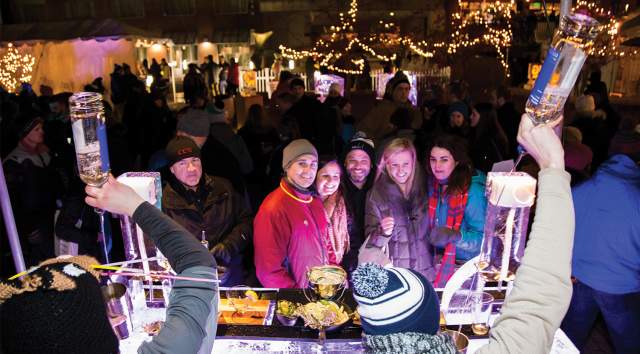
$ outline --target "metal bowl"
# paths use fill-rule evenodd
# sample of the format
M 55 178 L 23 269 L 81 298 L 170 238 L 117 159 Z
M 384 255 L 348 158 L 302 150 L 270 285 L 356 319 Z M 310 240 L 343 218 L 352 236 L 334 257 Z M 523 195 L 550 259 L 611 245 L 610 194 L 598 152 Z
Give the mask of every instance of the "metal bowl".
M 340 267 L 329 265 L 315 266 L 308 270 L 307 275 L 309 286 L 314 292 L 318 296 L 322 299 L 326 299 L 327 300 L 332 299 L 344 289 L 346 281 L 347 275 L 346 271 Z M 334 282 L 328 282 L 330 283 L 319 281 L 324 277 L 319 277 L 317 278 L 311 275 L 317 272 L 322 273 L 335 275 L 338 279 Z
M 298 316 L 287 316 L 279 314 L 276 314 L 276 316 L 278 320 L 282 325 L 287 326 L 294 326 L 296 323 L 298 319 Z
M 348 317 L 344 322 L 335 324 L 326 328 L 326 331 L 329 332 L 335 331 L 339 329 L 348 323 L 352 320 L 350 315 L 348 314 L 351 314 L 351 310 L 349 306 L 343 303 L 335 303 L 339 306 L 342 306 L 344 311 L 347 313 Z

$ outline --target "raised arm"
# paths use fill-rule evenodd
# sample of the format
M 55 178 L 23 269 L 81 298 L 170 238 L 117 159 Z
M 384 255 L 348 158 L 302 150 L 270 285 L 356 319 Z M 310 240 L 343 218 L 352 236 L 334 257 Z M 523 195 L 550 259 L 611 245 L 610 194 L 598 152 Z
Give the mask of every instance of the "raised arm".
M 543 125 L 534 127 L 526 114 L 521 121 L 518 140 L 536 160 L 540 166 L 538 197 L 535 217 L 530 236 L 521 265 L 517 272 L 513 290 L 507 298 L 500 315 L 490 333 L 490 342 L 477 353 L 510 353 L 517 352 L 540 353 L 549 353 L 553 338 L 569 306 L 572 290 L 570 278 L 571 272 L 571 260 L 575 220 L 570 185 L 570 176 L 564 169 L 564 155 L 560 141 L 550 126 Z
M 110 175 L 108 182 L 100 188 L 86 186 L 87 204 L 118 214 L 132 216 L 134 220 L 153 241 L 169 261 L 173 269 L 182 276 L 217 280 L 214 259 L 205 248 L 201 246 L 191 234 L 149 203 L 145 202 L 129 187 L 118 182 Z M 176 280 L 173 285 L 166 314 L 165 322 L 159 334 L 150 342 L 143 343 L 138 350 L 139 353 L 210 353 L 215 338 L 217 319 L 217 300 L 218 288 L 216 283 L 187 280 Z

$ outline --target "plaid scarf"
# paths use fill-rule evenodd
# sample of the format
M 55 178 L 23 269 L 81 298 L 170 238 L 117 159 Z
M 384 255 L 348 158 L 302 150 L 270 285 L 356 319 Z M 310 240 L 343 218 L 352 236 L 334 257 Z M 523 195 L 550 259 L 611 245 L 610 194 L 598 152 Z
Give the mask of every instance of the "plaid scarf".
M 463 218 L 468 198 L 468 188 L 464 194 L 448 195 L 444 195 L 443 186 L 434 178 L 430 188 L 428 202 L 428 210 L 431 229 L 438 227 L 436 220 L 437 216 L 437 209 L 439 200 L 444 197 L 447 201 L 447 216 L 445 226 L 457 231 L 459 231 Z M 445 248 L 443 257 L 436 277 L 433 283 L 434 287 L 444 287 L 446 283 L 455 271 L 456 248 L 454 243 L 449 243 Z

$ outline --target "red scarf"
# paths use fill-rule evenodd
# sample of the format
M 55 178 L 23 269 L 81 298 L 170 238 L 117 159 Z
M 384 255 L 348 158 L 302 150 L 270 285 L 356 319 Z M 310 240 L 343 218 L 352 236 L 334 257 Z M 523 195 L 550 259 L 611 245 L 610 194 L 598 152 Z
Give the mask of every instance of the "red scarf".
M 430 186 L 428 204 L 428 211 L 431 229 L 440 226 L 436 223 L 438 202 L 442 198 L 446 198 L 447 204 L 447 214 L 445 226 L 457 231 L 459 231 L 463 219 L 468 197 L 468 187 L 465 192 L 466 193 L 453 195 L 444 194 L 444 186 L 439 184 L 437 180 L 433 177 L 433 181 Z M 454 274 L 455 270 L 456 248 L 454 243 L 450 243 L 446 246 L 439 270 L 433 283 L 434 287 L 444 287 L 449 278 Z

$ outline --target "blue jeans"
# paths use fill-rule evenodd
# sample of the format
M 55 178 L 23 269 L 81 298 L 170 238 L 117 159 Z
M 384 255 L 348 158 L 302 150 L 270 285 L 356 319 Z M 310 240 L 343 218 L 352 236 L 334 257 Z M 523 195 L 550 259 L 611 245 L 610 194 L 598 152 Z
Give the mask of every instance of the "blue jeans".
M 625 294 L 610 294 L 596 290 L 579 281 L 573 284 L 573 294 L 569 309 L 562 323 L 561 328 L 581 352 L 598 315 L 601 312 L 605 322 L 615 349 L 617 353 L 640 353 L 640 292 Z

